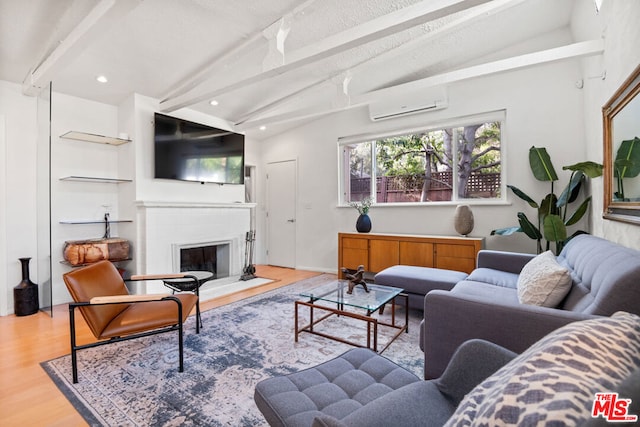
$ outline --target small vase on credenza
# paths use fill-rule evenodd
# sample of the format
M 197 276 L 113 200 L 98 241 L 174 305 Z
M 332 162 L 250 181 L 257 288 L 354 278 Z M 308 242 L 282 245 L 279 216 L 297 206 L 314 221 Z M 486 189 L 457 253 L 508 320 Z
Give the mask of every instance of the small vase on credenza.
M 371 197 L 368 196 L 358 201 L 353 201 L 349 202 L 349 206 L 353 207 L 358 211 L 359 215 L 356 222 L 356 230 L 361 233 L 367 233 L 371 230 L 372 226 L 371 220 L 368 214 L 371 205 L 373 201 Z
M 366 214 L 360 214 L 356 222 L 356 230 L 361 233 L 367 233 L 371 231 L 372 225 L 370 217 Z

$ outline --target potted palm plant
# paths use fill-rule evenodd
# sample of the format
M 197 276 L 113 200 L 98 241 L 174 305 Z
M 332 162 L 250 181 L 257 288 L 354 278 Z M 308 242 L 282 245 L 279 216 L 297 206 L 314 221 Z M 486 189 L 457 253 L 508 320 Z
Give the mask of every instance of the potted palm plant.
M 630 201 L 625 197 L 624 186 L 624 178 L 636 178 L 640 173 L 640 138 L 636 137 L 634 139 L 622 141 L 617 151 L 616 158 L 614 162 L 614 177 L 616 178 L 617 186 L 617 190 L 614 194 L 615 201 Z
M 550 191 L 539 204 L 520 189 L 512 185 L 506 185 L 517 196 L 526 202 L 537 211 L 537 221 L 531 221 L 524 212 L 517 212 L 519 226 L 507 227 L 493 230 L 490 235 L 510 235 L 517 232 L 523 232 L 530 238 L 536 240 L 538 253 L 543 252 L 543 239 L 546 240 L 545 250 L 549 250 L 551 242 L 555 242 L 555 250 L 558 254 L 566 242 L 574 235 L 584 233 L 584 231 L 576 231 L 572 236 L 568 236 L 567 227 L 576 224 L 586 213 L 591 200 L 591 196 L 586 197 L 571 214 L 569 210 L 570 205 L 577 200 L 581 189 L 587 177 L 594 178 L 602 175 L 603 168 L 601 164 L 589 161 L 578 163 L 568 166 L 564 166 L 562 170 L 570 170 L 571 174 L 568 184 L 558 197 L 554 192 L 554 183 L 559 179 L 545 147 L 532 147 L 529 151 L 529 163 L 534 176 L 538 181 L 550 182 Z

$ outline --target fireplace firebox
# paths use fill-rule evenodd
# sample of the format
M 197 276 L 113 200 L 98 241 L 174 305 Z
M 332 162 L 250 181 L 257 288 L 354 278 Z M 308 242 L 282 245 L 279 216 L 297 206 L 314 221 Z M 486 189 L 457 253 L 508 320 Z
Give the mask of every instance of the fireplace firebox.
M 201 246 L 203 247 L 187 248 L 180 249 L 180 272 L 189 271 L 204 271 L 217 272 L 217 265 L 216 246 Z
M 230 276 L 230 242 L 203 242 L 205 243 L 185 244 L 174 244 L 174 269 L 182 272 L 187 271 L 211 271 L 214 275 L 213 279 L 225 278 Z

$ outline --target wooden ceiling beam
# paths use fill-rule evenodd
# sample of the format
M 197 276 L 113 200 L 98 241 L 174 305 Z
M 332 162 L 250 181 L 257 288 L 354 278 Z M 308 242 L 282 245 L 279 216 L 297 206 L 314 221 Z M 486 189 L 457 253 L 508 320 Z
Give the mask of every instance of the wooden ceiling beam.
M 388 98 L 414 92 L 425 88 L 441 86 L 500 73 L 518 70 L 544 64 L 566 60 L 598 55 L 604 53 L 604 43 L 602 39 L 593 40 L 575 43 L 555 48 L 540 51 L 482 64 L 444 73 L 351 97 L 351 103 L 348 107 L 307 109 L 303 111 L 296 117 L 296 111 L 247 121 L 238 126 L 238 130 L 242 131 L 255 128 L 262 125 L 306 119 L 361 106 Z
M 162 111 L 168 112 L 193 105 L 208 99 L 214 98 L 237 89 L 248 86 L 325 59 L 348 50 L 413 27 L 422 23 L 437 19 L 487 2 L 491 0 L 426 0 L 377 18 L 331 36 L 293 52 L 286 54 L 286 63 L 239 80 L 219 88 L 202 92 L 194 90 L 161 102 L 160 107 Z
M 356 103 L 368 103 L 388 96 L 411 92 L 425 88 L 444 85 L 504 72 L 516 70 L 547 63 L 602 54 L 604 50 L 604 43 L 602 39 L 574 43 L 559 47 L 512 57 L 452 71 L 373 91 L 354 97 Z
M 23 94 L 31 96 L 37 95 L 43 87 L 53 80 L 57 73 L 64 68 L 78 56 L 88 46 L 99 37 L 104 34 L 106 30 L 140 4 L 142 0 L 100 0 L 89 12 L 45 58 L 31 69 L 23 81 Z M 76 2 L 72 7 L 78 6 Z
M 317 106 L 300 109 L 253 120 L 242 123 L 234 126 L 234 130 L 238 132 L 242 132 L 253 129 L 257 129 L 261 126 L 306 120 L 318 118 L 322 116 L 337 112 L 344 111 L 355 108 L 361 107 L 362 105 L 352 104 L 348 105 L 336 107 L 331 106 L 327 107 L 321 106 Z
M 413 39 L 393 49 L 372 58 L 363 61 L 347 70 L 351 75 L 355 76 L 378 64 L 389 61 L 403 54 L 417 50 L 424 44 L 432 42 L 465 26 L 471 22 L 486 19 L 492 15 L 503 12 L 508 9 L 522 3 L 527 0 L 495 0 L 491 2 L 474 8 L 462 17 L 458 18 L 435 30 Z M 346 72 L 341 70 L 328 77 L 320 79 L 300 89 L 295 90 L 269 103 L 244 114 L 235 121 L 237 125 L 252 120 L 289 102 L 296 99 L 302 94 L 316 88 L 333 80 Z
M 232 47 L 223 53 L 212 58 L 200 67 L 182 79 L 167 90 L 162 98 L 161 103 L 169 102 L 174 98 L 182 96 L 209 79 L 216 69 L 224 68 L 224 64 L 233 61 L 251 47 L 264 38 L 271 32 L 275 33 L 283 20 L 290 16 L 294 17 L 298 14 L 304 12 L 310 5 L 319 0 L 308 0 L 299 5 L 285 17 L 281 17 L 267 27 L 260 31 L 253 34 L 238 44 Z

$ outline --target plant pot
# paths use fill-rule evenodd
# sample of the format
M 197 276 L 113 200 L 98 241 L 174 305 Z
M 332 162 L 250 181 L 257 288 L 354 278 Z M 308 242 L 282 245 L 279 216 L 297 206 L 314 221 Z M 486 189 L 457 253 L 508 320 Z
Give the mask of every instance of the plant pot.
M 356 222 L 356 230 L 361 233 L 367 233 L 371 230 L 372 226 L 372 225 L 370 217 L 366 214 L 361 214 L 358 218 Z

